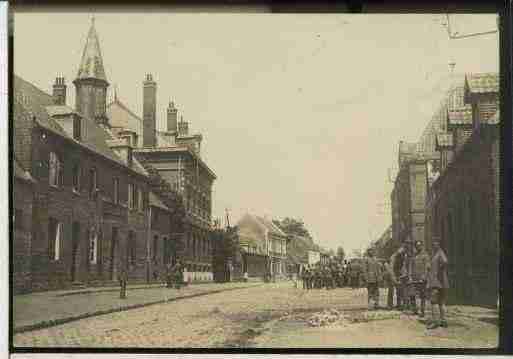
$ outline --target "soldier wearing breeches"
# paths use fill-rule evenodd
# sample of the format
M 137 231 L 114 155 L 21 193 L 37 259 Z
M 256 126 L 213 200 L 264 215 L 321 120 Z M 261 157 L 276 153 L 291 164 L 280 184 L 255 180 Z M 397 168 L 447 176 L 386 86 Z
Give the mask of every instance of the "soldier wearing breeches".
M 381 266 L 374 256 L 374 250 L 371 248 L 367 250 L 368 257 L 363 266 L 363 280 L 366 284 L 368 293 L 368 303 L 369 309 L 379 309 L 379 285 L 381 281 L 382 275 L 381 270 Z

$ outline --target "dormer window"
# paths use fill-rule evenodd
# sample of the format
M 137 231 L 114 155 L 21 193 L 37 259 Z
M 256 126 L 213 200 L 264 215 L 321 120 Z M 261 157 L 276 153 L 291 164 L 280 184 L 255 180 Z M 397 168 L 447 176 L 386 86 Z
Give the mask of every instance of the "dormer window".
M 82 137 L 81 128 L 81 118 L 78 116 L 74 116 L 73 123 L 73 138 L 78 141 L 80 141 Z

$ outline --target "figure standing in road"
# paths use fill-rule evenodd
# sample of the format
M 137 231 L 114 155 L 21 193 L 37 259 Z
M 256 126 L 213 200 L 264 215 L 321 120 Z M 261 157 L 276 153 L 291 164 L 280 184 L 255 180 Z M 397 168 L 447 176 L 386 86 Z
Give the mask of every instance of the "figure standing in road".
M 412 271 L 412 275 L 413 291 L 411 300 L 413 306 L 414 314 L 419 314 L 420 317 L 424 317 L 425 313 L 426 287 L 428 272 L 429 261 L 429 257 L 424 249 L 424 246 L 422 242 L 418 241 L 415 246 L 416 254 L 413 260 Z M 420 300 L 420 313 L 418 313 L 417 308 L 417 304 L 416 302 L 417 296 Z
M 397 288 L 398 283 L 393 270 L 390 259 L 387 259 L 384 266 L 384 278 L 385 286 L 387 289 L 387 309 L 391 310 L 393 307 L 394 290 L 396 286 Z
M 403 287 L 401 281 L 400 283 L 401 275 L 405 258 L 405 250 L 402 245 L 391 257 L 391 265 L 394 272 L 394 275 L 396 279 L 396 309 L 401 310 L 403 306 Z
M 446 255 L 440 245 L 439 238 L 435 237 L 432 244 L 432 255 L 429 267 L 429 272 L 427 284 L 431 294 L 432 314 L 431 320 L 428 324 L 427 329 L 433 329 L 439 327 L 447 327 L 448 325 L 445 316 L 445 308 L 449 286 L 448 273 L 448 260 Z M 439 320 L 436 319 L 436 305 L 438 305 L 439 311 Z
M 367 287 L 368 295 L 368 303 L 369 309 L 379 309 L 379 285 L 381 281 L 382 275 L 381 270 L 381 266 L 374 256 L 374 251 L 371 247 L 367 251 L 368 257 L 364 263 L 363 268 L 363 280 Z

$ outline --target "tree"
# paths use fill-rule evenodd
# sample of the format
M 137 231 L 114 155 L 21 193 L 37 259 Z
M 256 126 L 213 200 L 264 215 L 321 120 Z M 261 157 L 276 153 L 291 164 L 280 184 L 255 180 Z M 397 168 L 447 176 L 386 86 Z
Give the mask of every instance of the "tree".
M 343 261 L 345 258 L 345 252 L 342 246 L 340 246 L 337 248 L 336 255 L 339 261 Z
M 312 238 L 309 232 L 306 228 L 303 221 L 299 219 L 289 218 L 291 217 L 286 217 L 281 220 L 274 219 L 273 222 L 276 225 L 283 231 L 287 234 L 291 235 L 295 235 L 311 239 Z

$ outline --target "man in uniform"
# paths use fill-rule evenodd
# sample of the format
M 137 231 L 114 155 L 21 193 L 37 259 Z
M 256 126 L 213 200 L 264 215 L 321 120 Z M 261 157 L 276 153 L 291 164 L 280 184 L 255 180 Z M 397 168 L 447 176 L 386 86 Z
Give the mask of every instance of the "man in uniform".
M 398 283 L 393 270 L 390 259 L 387 259 L 384 265 L 384 281 L 385 286 L 387 289 L 387 309 L 393 309 L 394 288 L 398 285 Z
M 182 284 L 183 284 L 183 269 L 184 269 L 179 259 L 176 263 L 173 267 L 172 270 L 172 275 L 175 286 L 176 289 L 180 289 Z
M 368 295 L 368 304 L 369 310 L 379 308 L 379 285 L 381 281 L 382 275 L 381 270 L 381 266 L 374 256 L 374 251 L 371 247 L 367 251 L 368 258 L 365 261 L 363 265 L 363 280 L 367 287 Z
M 415 246 L 416 254 L 413 259 L 412 272 L 412 280 L 414 291 L 415 292 L 411 293 L 412 297 L 411 299 L 413 307 L 414 313 L 417 314 L 417 307 L 416 300 L 418 296 L 420 300 L 420 311 L 419 316 L 424 317 L 425 313 L 426 285 L 428 273 L 429 261 L 429 257 L 424 249 L 423 242 L 417 241 Z
M 360 267 L 358 261 L 357 262 L 356 260 L 351 263 L 351 274 L 350 272 L 351 278 L 351 285 L 353 289 L 359 288 L 360 286 L 359 280 L 360 274 Z
M 348 286 L 348 264 L 347 260 L 344 260 L 344 264 L 342 266 L 342 285 L 343 287 Z
M 308 268 L 306 266 L 302 266 L 301 269 L 301 276 L 303 287 L 304 290 L 308 289 L 307 280 L 307 276 Z
M 400 280 L 401 274 L 403 267 L 405 256 L 405 250 L 402 245 L 391 257 L 391 265 L 396 279 L 396 283 L 395 287 L 396 291 L 396 308 L 401 310 L 403 305 L 403 289 Z
M 414 309 L 411 302 L 412 287 L 411 268 L 413 261 L 411 242 L 409 237 L 406 242 L 406 246 L 404 254 L 404 260 L 399 279 L 402 292 L 403 311 L 409 311 Z
M 430 262 L 427 285 L 431 292 L 432 316 L 431 320 L 428 324 L 427 329 L 433 329 L 439 327 L 448 327 L 445 315 L 445 306 L 447 298 L 447 292 L 449 288 L 448 273 L 448 260 L 446 255 L 440 245 L 439 238 L 435 237 L 432 244 L 433 252 Z M 436 304 L 439 308 L 439 320 L 436 320 Z

